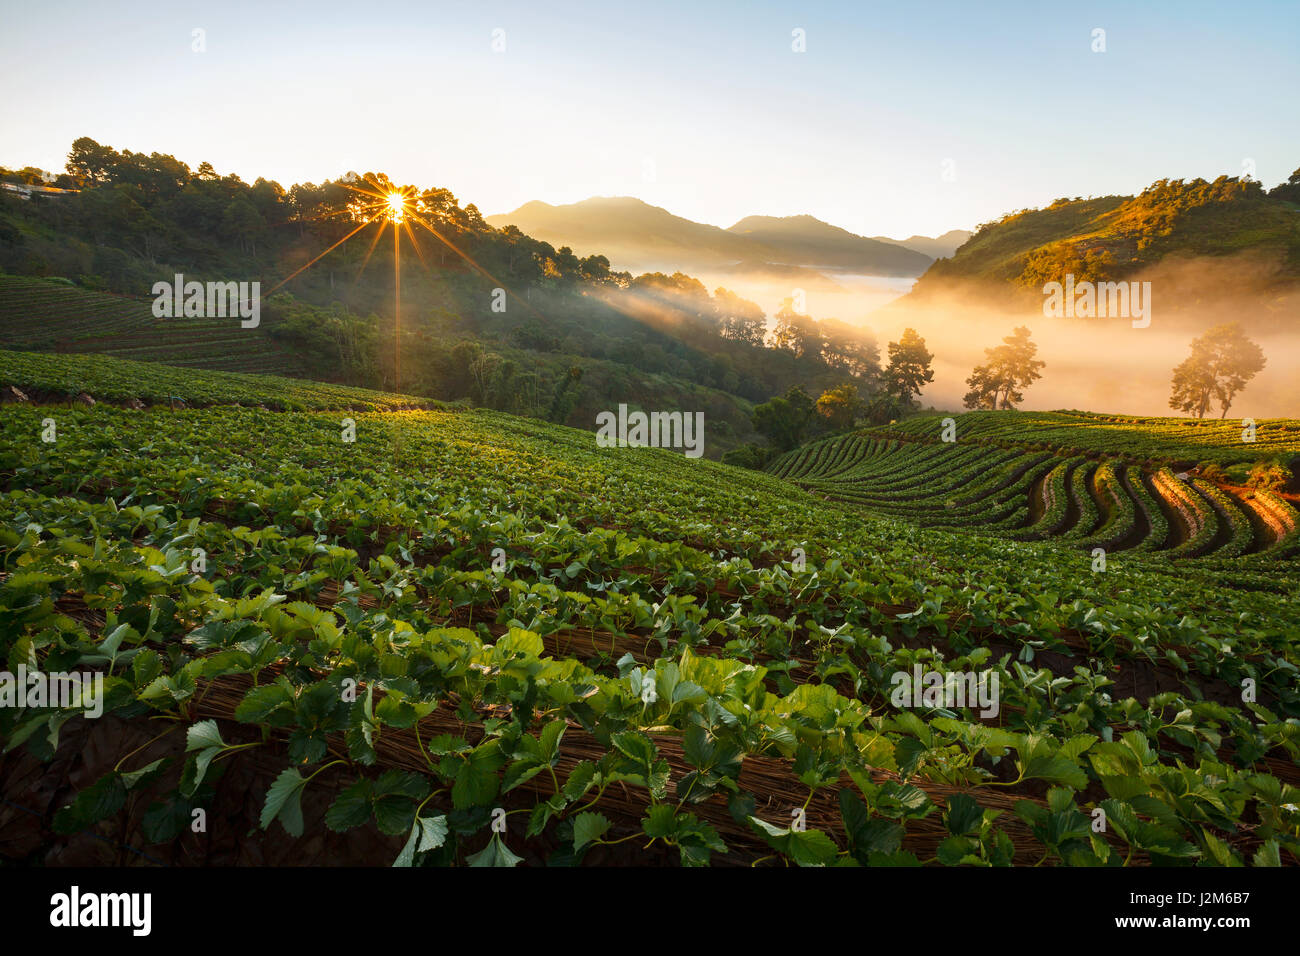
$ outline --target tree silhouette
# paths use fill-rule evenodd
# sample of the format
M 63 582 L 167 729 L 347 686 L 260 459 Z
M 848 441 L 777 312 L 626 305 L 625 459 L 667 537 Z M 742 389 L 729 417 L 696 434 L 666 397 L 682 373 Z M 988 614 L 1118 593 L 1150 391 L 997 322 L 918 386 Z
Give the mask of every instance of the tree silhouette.
M 1195 414 L 1197 418 L 1202 418 L 1216 396 L 1221 403 L 1221 420 L 1232 404 L 1234 398 L 1266 363 L 1262 348 L 1246 336 L 1238 323 L 1226 323 L 1214 327 L 1191 343 L 1191 355 L 1174 369 L 1169 406 L 1174 409 Z
M 886 391 L 898 397 L 903 405 L 911 406 L 914 395 L 919 396 L 923 386 L 933 380 L 933 371 L 931 364 L 934 357 L 926 348 L 925 340 L 912 328 L 906 328 L 900 340 L 888 344 L 889 363 L 883 374 Z
M 972 388 L 963 399 L 965 407 L 973 409 L 1010 409 L 1023 400 L 1022 388 L 1042 377 L 1038 370 L 1045 367 L 1045 362 L 1034 358 L 1038 347 L 1030 339 L 1031 330 L 1021 325 L 1013 331 L 1012 335 L 1004 338 L 1002 346 L 985 350 L 988 360 L 987 364 L 976 367 L 966 383 Z
M 822 337 L 816 321 L 809 316 L 794 311 L 792 298 L 786 297 L 776 315 L 777 324 L 773 334 L 774 347 L 791 352 L 797 357 L 820 357 L 822 349 Z

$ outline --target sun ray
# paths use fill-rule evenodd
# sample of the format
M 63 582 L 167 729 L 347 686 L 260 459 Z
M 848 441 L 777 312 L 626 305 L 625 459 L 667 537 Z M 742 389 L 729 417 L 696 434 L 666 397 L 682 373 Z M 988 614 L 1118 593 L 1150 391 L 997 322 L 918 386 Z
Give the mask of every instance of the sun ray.
M 395 364 L 394 373 L 394 391 L 400 391 L 400 348 L 401 342 L 400 335 L 401 331 L 400 316 L 400 219 L 392 220 L 394 250 L 394 278 L 395 300 L 394 314 L 395 320 L 394 353 Z
M 409 217 L 429 231 L 440 241 L 481 275 L 493 283 L 495 287 L 503 289 L 509 297 L 513 299 L 539 318 L 546 319 L 546 317 L 526 300 L 520 297 L 492 275 L 472 258 L 420 217 L 410 212 Z
M 359 281 L 374 251 L 382 237 L 383 227 L 381 223 L 375 234 L 363 257 L 354 282 Z
M 427 261 L 421 248 L 417 240 L 416 234 L 412 228 L 408 217 L 402 224 L 406 232 L 409 241 L 423 267 L 431 273 L 432 268 Z
M 269 296 L 288 282 L 314 264 L 334 249 L 350 238 L 370 223 L 365 221 L 314 258 L 287 276 L 265 294 Z
M 369 225 L 380 225 L 361 260 L 354 283 L 360 280 L 384 232 L 384 223 L 391 223 L 393 230 L 394 308 L 394 389 L 399 391 L 401 384 L 401 232 L 405 230 L 422 267 L 431 275 L 437 276 L 419 244 L 413 224 L 424 228 L 472 269 L 532 314 L 544 320 L 545 316 L 528 301 L 512 291 L 428 221 L 416 213 L 413 204 L 420 196 L 409 187 L 394 187 L 363 177 L 361 181 L 366 188 L 348 183 L 341 183 L 358 197 L 337 214 L 363 220 L 353 229 L 269 290 L 273 293 Z

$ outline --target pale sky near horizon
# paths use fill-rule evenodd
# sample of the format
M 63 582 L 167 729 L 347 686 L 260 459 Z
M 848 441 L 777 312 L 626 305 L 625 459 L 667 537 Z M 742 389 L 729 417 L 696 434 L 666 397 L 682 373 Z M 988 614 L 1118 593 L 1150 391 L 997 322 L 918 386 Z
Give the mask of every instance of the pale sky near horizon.
M 119 149 L 169 153 L 190 164 L 291 184 L 380 169 L 399 182 L 447 188 L 488 216 L 536 199 L 565 204 L 595 195 L 634 195 L 685 217 L 726 227 L 747 215 L 809 214 L 864 235 L 933 235 L 1063 197 L 1135 193 L 1156 179 L 1240 175 L 1250 162 L 1268 188 L 1300 165 L 1300 1 L 1089 3 L 644 3 L 318 2 L 300 10 L 273 2 L 53 1 L 5 10 L 0 20 L 0 166 L 61 169 L 72 140 L 84 134 Z M 1092 52 L 1094 28 L 1105 29 L 1105 52 Z M 805 30 L 806 52 L 792 50 L 795 29 Z M 203 29 L 204 52 L 194 52 L 193 30 Z

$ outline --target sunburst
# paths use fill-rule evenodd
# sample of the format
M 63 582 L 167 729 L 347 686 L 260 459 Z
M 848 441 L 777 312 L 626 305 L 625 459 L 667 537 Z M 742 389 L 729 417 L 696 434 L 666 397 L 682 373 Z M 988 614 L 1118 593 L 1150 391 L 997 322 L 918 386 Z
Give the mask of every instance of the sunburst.
M 540 318 L 546 318 L 527 301 L 521 299 L 420 215 L 420 194 L 413 186 L 396 187 L 383 176 L 374 179 L 350 176 L 354 182 L 340 182 L 356 195 L 348 204 L 343 216 L 359 224 L 347 234 L 275 285 L 267 295 L 283 286 L 368 226 L 379 226 L 360 265 L 363 272 L 386 226 L 392 225 L 394 260 L 394 391 L 400 390 L 400 309 L 401 305 L 400 244 L 401 230 L 405 229 L 423 267 L 431 271 L 415 238 L 412 223 L 425 229 L 475 271 L 493 283 L 495 287 L 504 289 L 509 297 Z

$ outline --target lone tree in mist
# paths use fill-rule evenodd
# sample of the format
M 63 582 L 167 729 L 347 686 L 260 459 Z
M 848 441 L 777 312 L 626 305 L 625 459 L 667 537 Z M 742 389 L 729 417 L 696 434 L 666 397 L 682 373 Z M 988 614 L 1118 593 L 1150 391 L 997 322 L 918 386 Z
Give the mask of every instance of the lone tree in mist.
M 1221 419 L 1225 417 L 1234 397 L 1267 364 L 1262 348 L 1245 336 L 1238 322 L 1215 326 L 1191 343 L 1191 355 L 1174 369 L 1170 407 L 1202 418 L 1216 396 L 1222 407 Z
M 1030 340 L 1030 329 L 1021 325 L 1009 336 L 1003 339 L 1004 345 L 985 350 L 988 360 L 985 365 L 977 366 L 966 382 L 971 389 L 964 398 L 964 407 L 972 409 L 1010 409 L 1023 400 L 1022 389 L 1042 377 L 1038 370 L 1045 366 L 1044 361 L 1034 359 L 1038 346 Z
M 933 370 L 931 365 L 934 355 L 927 350 L 925 341 L 913 328 L 906 328 L 899 342 L 888 343 L 889 362 L 883 374 L 885 392 L 897 397 L 903 406 L 912 406 L 914 396 L 918 396 L 925 385 L 933 380 Z

